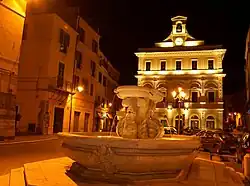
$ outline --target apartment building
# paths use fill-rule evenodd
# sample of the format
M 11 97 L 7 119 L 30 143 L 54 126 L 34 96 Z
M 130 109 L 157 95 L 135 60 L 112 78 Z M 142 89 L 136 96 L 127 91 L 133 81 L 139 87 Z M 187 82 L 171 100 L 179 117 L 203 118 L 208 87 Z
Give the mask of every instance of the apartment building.
M 100 36 L 85 20 L 78 16 L 75 27 L 72 27 L 74 20 L 69 24 L 57 14 L 35 11 L 31 14 L 27 14 L 25 22 L 23 42 L 22 44 L 20 62 L 17 101 L 20 108 L 21 119 L 19 128 L 21 132 L 32 132 L 46 134 L 61 132 L 89 132 L 95 130 L 94 119 L 95 102 L 96 94 L 103 95 L 101 91 L 98 87 L 98 74 L 101 68 L 99 42 Z M 107 74 L 107 79 L 111 76 Z
M 112 65 L 102 52 L 101 53 L 100 51 L 99 56 L 100 59 L 96 69 L 96 85 L 95 90 L 96 88 L 95 101 L 95 112 L 94 110 L 95 116 L 94 120 L 95 122 L 95 127 L 94 131 L 110 131 L 112 125 L 116 110 L 119 106 L 118 107 L 119 102 L 115 96 L 114 91 L 114 90 L 118 85 L 120 74 Z
M 21 41 L 23 30 L 23 26 L 25 17 L 26 5 L 26 0 L 0 0 L 0 16 L 1 14 L 0 23 L 0 138 L 7 137 L 11 137 L 15 135 L 15 122 L 16 110 L 15 99 L 17 80 L 18 68 L 20 49 Z
M 140 49 L 135 53 L 138 58 L 138 72 L 136 76 L 138 80 L 138 85 L 141 86 L 152 87 L 160 90 L 165 96 L 162 102 L 157 104 L 156 115 L 164 125 L 167 125 L 176 127 L 180 125 L 182 129 L 187 127 L 205 129 L 223 128 L 223 77 L 225 77 L 222 67 L 222 63 L 226 50 L 221 47 L 223 46 L 205 45 L 203 40 L 197 40 L 188 33 L 186 24 L 187 22 L 187 17 L 181 16 L 176 16 L 171 19 L 172 23 L 172 30 L 170 35 L 162 42 L 155 43 L 155 47 L 151 48 L 144 48 Z M 176 94 L 182 95 L 177 100 Z

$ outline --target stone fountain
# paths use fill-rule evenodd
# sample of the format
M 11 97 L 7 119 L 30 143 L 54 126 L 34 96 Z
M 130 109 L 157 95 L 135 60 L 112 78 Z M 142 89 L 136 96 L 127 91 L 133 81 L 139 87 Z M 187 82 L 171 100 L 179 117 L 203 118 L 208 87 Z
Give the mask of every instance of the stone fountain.
M 122 99 L 122 105 L 126 108 L 124 115 L 118 122 L 116 130 L 116 136 L 112 135 L 102 135 L 99 133 L 61 133 L 58 135 L 64 139 L 62 146 L 66 155 L 75 160 L 69 172 L 76 177 L 86 180 L 93 180 L 124 183 L 129 182 L 138 182 L 150 180 L 158 180 L 181 179 L 187 173 L 192 162 L 196 156 L 200 143 L 199 139 L 195 137 L 185 136 L 172 136 L 164 137 L 164 130 L 159 120 L 154 117 L 154 112 L 156 103 L 162 101 L 163 95 L 157 90 L 144 87 L 132 86 L 120 86 L 115 91 L 118 97 Z

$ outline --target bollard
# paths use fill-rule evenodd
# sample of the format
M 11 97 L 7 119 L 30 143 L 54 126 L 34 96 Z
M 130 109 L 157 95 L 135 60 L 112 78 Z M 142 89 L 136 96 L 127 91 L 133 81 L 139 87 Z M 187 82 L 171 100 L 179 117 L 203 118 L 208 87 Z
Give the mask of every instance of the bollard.
M 244 157 L 243 164 L 243 168 L 244 176 L 248 178 L 250 178 L 250 154 L 246 154 Z

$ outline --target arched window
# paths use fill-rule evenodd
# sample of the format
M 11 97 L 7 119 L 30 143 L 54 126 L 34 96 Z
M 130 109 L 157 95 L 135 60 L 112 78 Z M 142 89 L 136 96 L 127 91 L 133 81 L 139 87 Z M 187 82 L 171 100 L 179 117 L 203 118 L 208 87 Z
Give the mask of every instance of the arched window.
M 206 119 L 206 128 L 209 129 L 214 129 L 215 127 L 215 118 L 212 116 L 208 116 Z
M 178 23 L 176 27 L 176 32 L 182 32 L 182 24 L 180 23 Z
M 191 128 L 194 129 L 198 129 L 200 125 L 200 120 L 198 116 L 197 115 L 193 115 L 190 119 Z
M 153 88 L 151 84 L 147 83 L 143 85 L 143 87 L 152 88 Z

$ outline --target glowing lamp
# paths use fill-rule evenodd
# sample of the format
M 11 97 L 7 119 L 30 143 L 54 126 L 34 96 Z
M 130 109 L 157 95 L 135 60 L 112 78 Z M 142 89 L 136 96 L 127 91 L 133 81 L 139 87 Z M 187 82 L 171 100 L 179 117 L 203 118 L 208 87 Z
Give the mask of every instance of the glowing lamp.
M 180 94 L 180 95 L 183 99 L 186 95 L 185 92 L 181 91 Z
M 177 94 L 174 90 L 172 93 L 173 98 L 174 96 L 175 98 Z
M 78 86 L 77 88 L 78 92 L 81 92 L 85 89 L 81 86 Z

